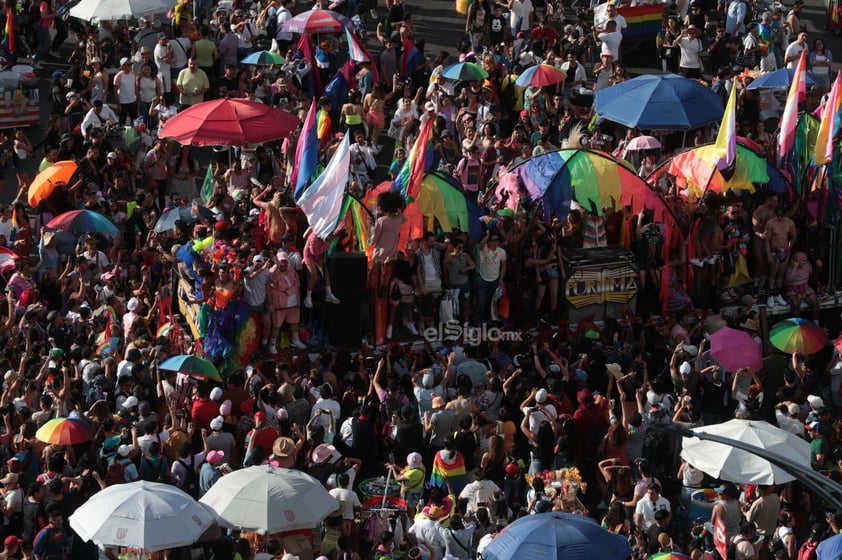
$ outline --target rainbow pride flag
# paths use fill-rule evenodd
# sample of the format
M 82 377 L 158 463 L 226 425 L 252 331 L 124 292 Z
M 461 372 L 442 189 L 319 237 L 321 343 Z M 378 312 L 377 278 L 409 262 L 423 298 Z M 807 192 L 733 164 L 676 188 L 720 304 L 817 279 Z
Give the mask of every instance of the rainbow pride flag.
M 4 49 L 10 54 L 14 54 L 16 50 L 13 23 L 13 10 L 7 8 L 7 14 L 4 32 L 4 36 L 2 41 Z
M 400 191 L 409 202 L 415 200 L 420 192 L 425 172 L 429 170 L 432 164 L 432 131 L 435 119 L 428 118 L 424 124 L 400 171 L 393 184 L 392 190 Z
M 618 14 L 623 16 L 627 22 L 627 27 L 623 34 L 623 41 L 627 46 L 632 41 L 638 41 L 653 38 L 662 30 L 663 8 L 663 4 L 654 4 L 620 8 L 618 10 Z
M 801 54 L 787 97 L 783 114 L 780 120 L 778 143 L 778 153 L 781 158 L 785 157 L 794 146 L 798 116 L 798 105 L 806 96 L 806 48 L 801 53 Z
M 434 459 L 430 481 L 431 487 L 439 487 L 447 490 L 448 481 L 454 494 L 458 496 L 462 489 L 466 486 L 467 482 L 466 472 L 464 458 L 461 453 L 454 451 L 455 459 L 449 464 L 442 459 L 442 454 L 449 451 L 443 450 L 436 454 Z

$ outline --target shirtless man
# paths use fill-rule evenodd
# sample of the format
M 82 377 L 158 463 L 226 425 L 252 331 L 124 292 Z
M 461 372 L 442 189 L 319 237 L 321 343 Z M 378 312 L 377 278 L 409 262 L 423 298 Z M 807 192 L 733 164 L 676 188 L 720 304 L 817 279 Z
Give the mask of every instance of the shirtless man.
M 765 237 L 767 260 L 770 266 L 769 283 L 769 295 L 767 299 L 767 306 L 772 307 L 776 305 L 786 306 L 788 304 L 781 294 L 782 285 L 790 255 L 797 238 L 797 232 L 795 224 L 791 219 L 783 215 L 783 208 L 777 207 L 774 216 L 766 222 L 765 231 Z
M 754 234 L 751 245 L 754 264 L 754 276 L 755 288 L 759 290 L 765 286 L 767 276 L 769 271 L 765 238 L 766 223 L 775 215 L 775 210 L 779 201 L 778 195 L 772 192 L 766 199 L 764 203 L 754 210 L 752 217 L 752 223 Z

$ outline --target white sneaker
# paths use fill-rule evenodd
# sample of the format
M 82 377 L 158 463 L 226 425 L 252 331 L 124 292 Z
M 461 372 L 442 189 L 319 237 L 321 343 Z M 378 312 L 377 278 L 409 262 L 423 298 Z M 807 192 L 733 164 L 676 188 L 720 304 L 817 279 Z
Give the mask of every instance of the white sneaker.
M 412 322 L 407 321 L 402 324 L 406 327 L 406 328 L 412 335 L 417 336 L 419 335 L 419 332 L 416 327 Z
M 307 347 L 305 344 L 299 340 L 296 336 L 291 342 L 291 346 L 292 346 L 298 349 L 306 349 Z
M 779 305 L 783 306 L 787 306 L 788 304 L 788 302 L 779 294 L 775 296 L 777 301 Z
M 386 331 L 386 335 L 385 335 L 387 340 L 391 340 L 392 339 L 393 331 L 393 327 L 392 325 L 388 325 Z
M 769 296 L 767 299 L 767 307 L 775 307 L 777 306 L 777 302 L 774 296 Z
M 305 307 L 309 309 L 313 307 L 312 300 L 311 296 L 308 294 L 305 298 L 303 303 Z
M 696 258 L 694 258 L 690 260 L 691 264 L 697 267 L 703 267 L 704 265 L 704 261 L 700 259 Z
M 269 346 L 268 351 L 271 355 L 274 355 L 278 353 L 277 345 L 276 341 L 273 340 Z
M 331 293 L 333 292 L 328 292 L 325 297 L 325 301 L 328 303 L 335 304 L 340 304 L 341 302 L 336 296 Z

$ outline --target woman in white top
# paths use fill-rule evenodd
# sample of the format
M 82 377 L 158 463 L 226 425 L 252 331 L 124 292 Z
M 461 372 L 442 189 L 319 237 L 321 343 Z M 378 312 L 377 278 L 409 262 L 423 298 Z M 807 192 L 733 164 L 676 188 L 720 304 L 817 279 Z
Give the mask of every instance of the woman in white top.
M 668 47 L 678 47 L 680 51 L 679 64 L 679 70 L 682 76 L 691 79 L 702 79 L 701 71 L 702 67 L 700 55 L 703 48 L 703 44 L 699 37 L 699 31 L 694 25 L 690 25 L 682 33 L 674 43 Z
M 29 140 L 22 130 L 17 130 L 14 136 L 14 165 L 16 173 L 21 184 L 27 183 L 28 184 L 31 178 L 30 163 L 30 157 L 34 154 L 34 150 Z
M 829 86 L 830 68 L 832 61 L 831 52 L 825 48 L 823 40 L 817 37 L 814 41 L 813 46 L 809 54 L 809 61 L 813 75 L 821 79 L 826 90 Z
M 136 78 L 136 87 L 138 102 L 138 113 L 149 122 L 149 113 L 152 105 L 155 100 L 163 94 L 163 85 L 160 79 L 152 74 L 152 68 L 148 63 L 141 67 L 139 74 Z

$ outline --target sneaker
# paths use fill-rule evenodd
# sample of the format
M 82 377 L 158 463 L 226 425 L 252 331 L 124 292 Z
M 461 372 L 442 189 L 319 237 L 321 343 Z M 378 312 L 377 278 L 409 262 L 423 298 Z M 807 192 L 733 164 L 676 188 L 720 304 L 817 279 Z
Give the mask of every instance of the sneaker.
M 304 306 L 309 309 L 313 307 L 311 295 L 307 295 L 304 300 Z
M 770 307 L 775 307 L 778 305 L 774 296 L 769 296 L 767 299 L 767 307 L 772 308 Z
M 783 306 L 787 306 L 788 302 L 779 294 L 775 296 L 775 298 L 779 305 Z
M 269 354 L 274 355 L 278 353 L 277 345 L 276 341 L 273 340 L 269 346 L 268 350 Z
M 308 347 L 296 337 L 296 338 L 291 341 L 291 346 L 296 348 L 299 349 L 305 349 Z
M 412 322 L 407 321 L 403 323 L 404 327 L 414 336 L 418 336 L 419 332 L 416 327 Z
M 393 327 L 392 325 L 388 325 L 386 331 L 386 335 L 385 335 L 387 340 L 391 340 L 392 339 L 393 331 Z
M 325 302 L 333 304 L 338 304 L 342 302 L 334 295 L 330 292 L 328 292 L 325 297 Z
M 690 263 L 694 266 L 699 267 L 703 267 L 704 265 L 704 261 L 700 259 L 696 258 L 690 259 Z

